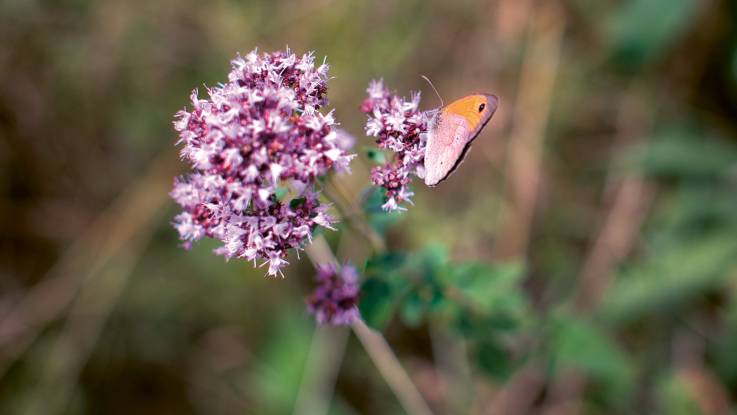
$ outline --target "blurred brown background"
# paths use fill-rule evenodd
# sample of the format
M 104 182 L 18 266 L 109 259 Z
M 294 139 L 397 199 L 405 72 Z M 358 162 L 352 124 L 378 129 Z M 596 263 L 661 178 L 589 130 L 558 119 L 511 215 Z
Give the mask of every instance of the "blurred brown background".
M 265 52 L 288 46 L 298 53 L 313 50 L 331 64 L 330 101 L 342 126 L 360 138 L 355 151 L 363 156 L 343 185 L 358 192 L 369 180 L 364 153 L 373 143 L 362 134 L 365 116 L 358 110 L 370 79 L 380 77 L 402 94 L 422 89 L 424 109 L 440 104 L 420 75 L 428 75 L 447 101 L 474 91 L 495 92 L 501 99 L 501 107 L 456 174 L 432 191 L 417 183 L 415 204 L 389 235 L 389 246 L 415 250 L 435 241 L 447 246 L 454 260 L 522 259 L 526 264 L 525 291 L 541 315 L 566 303 L 603 317 L 600 328 L 618 341 L 640 373 L 633 381 L 639 390 L 616 406 L 601 400 L 596 390 L 557 391 L 551 381 L 544 395 L 534 395 L 515 413 L 632 413 L 732 413 L 737 391 L 737 290 L 737 5 L 727 0 L 534 1 L 530 0 L 286 1 L 175 1 L 1 0 L 0 5 L 0 357 L 0 413 L 46 414 L 65 413 L 292 413 L 315 325 L 302 306 L 313 276 L 309 262 L 292 260 L 285 279 L 266 279 L 248 263 L 224 260 L 209 253 L 216 245 L 207 240 L 184 252 L 169 224 L 177 209 L 168 196 L 173 176 L 183 171 L 170 122 L 193 88 L 225 80 L 230 58 L 258 47 Z M 361 348 L 351 338 L 338 377 L 330 414 L 403 413 Z M 393 324 L 386 335 L 435 410 L 451 414 L 452 389 L 434 369 L 431 329 Z M 471 369 L 475 399 L 467 411 L 486 414 L 515 380 L 490 380 Z M 360 258 L 345 242 L 340 256 Z

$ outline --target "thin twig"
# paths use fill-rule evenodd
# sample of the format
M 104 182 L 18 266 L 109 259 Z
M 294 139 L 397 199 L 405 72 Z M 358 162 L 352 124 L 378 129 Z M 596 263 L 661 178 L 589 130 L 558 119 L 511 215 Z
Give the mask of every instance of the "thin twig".
M 432 414 L 431 410 L 424 400 L 419 391 L 401 365 L 383 336 L 379 333 L 371 329 L 360 319 L 356 319 L 352 325 L 353 330 L 379 371 L 395 394 L 406 411 L 412 415 L 427 415 Z
M 329 405 L 332 398 L 335 383 L 347 343 L 349 331 L 342 327 L 318 326 L 314 332 L 303 377 L 294 407 L 294 415 L 320 415 L 328 413 Z
M 368 241 L 372 248 L 376 252 L 382 252 L 386 250 L 386 246 L 382 237 L 370 225 L 367 221 L 364 213 L 355 208 L 348 205 L 343 196 L 337 196 L 340 192 L 333 193 L 329 189 L 325 188 L 322 193 L 332 202 L 342 219 L 346 221 L 351 228 L 359 235 Z
M 362 197 L 357 193 L 352 191 L 351 187 L 346 187 L 341 179 L 333 175 L 331 183 L 341 197 L 349 215 L 348 219 L 359 232 L 365 232 L 364 237 L 367 237 L 375 252 L 382 252 L 386 250 L 386 244 L 383 237 L 372 227 L 368 221 L 367 215 L 362 208 Z
M 334 389 L 335 382 L 346 347 L 348 338 L 348 331 L 343 328 L 334 328 L 327 326 L 318 326 L 314 331 L 305 369 L 293 411 L 294 415 L 318 415 L 327 413 Z M 324 237 L 320 234 L 304 249 L 315 267 L 321 264 L 331 263 L 340 267 Z

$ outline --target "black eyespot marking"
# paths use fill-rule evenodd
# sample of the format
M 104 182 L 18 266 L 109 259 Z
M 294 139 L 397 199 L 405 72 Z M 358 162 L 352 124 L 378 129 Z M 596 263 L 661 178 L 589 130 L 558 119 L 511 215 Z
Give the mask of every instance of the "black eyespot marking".
M 481 112 L 485 109 L 485 103 L 481 103 L 478 108 L 478 112 L 480 113 Z

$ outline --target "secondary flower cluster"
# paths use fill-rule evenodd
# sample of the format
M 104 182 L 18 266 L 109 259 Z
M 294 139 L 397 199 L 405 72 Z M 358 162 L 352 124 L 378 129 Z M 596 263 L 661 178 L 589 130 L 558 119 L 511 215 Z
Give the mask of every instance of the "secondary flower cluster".
M 372 168 L 371 179 L 374 185 L 382 187 L 386 190 L 386 202 L 381 206 L 386 211 L 407 210 L 399 205 L 406 201 L 410 203 L 413 193 L 409 190 L 410 174 L 424 178 L 424 156 L 427 131 L 431 113 L 419 111 L 420 93 L 412 93 L 410 100 L 398 96 L 387 89 L 381 80 L 373 80 L 367 89 L 368 97 L 364 100 L 361 110 L 369 116 L 365 129 L 367 135 L 376 137 L 376 142 L 381 149 L 395 152 L 393 159 L 382 165 Z
M 357 305 L 359 295 L 358 272 L 353 266 L 345 265 L 339 268 L 332 264 L 318 266 L 316 277 L 318 284 L 314 291 L 306 300 L 308 311 L 315 316 L 317 322 L 321 324 L 344 325 L 351 323 L 360 316 Z
M 259 258 L 269 265 L 268 274 L 273 276 L 281 272 L 289 248 L 299 249 L 317 226 L 329 228 L 334 221 L 327 213 L 328 205 L 319 201 L 315 180 L 332 169 L 346 171 L 352 156 L 345 153 L 338 135 L 333 129 L 335 121 L 331 112 L 324 114 L 319 110 L 327 104 L 328 65 L 324 62 L 315 68 L 313 53 L 299 57 L 288 50 L 261 54 L 256 50 L 232 60 L 227 83 L 207 89 L 208 98 L 200 100 L 196 89 L 191 94 L 191 110 L 182 110 L 176 114 L 174 126 L 179 133 L 178 144 L 182 144 L 181 157 L 190 162 L 193 172 L 176 180 L 171 195 L 184 210 L 175 217 L 174 224 L 186 247 L 205 236 L 219 240 L 224 244 L 215 252 L 228 258 L 235 257 L 255 261 Z

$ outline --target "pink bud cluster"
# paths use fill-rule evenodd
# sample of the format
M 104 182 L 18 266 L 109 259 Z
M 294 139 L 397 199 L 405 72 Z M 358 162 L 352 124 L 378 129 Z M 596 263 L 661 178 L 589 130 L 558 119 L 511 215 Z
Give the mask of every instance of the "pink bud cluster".
M 382 207 L 386 211 L 407 210 L 400 205 L 405 201 L 411 203 L 412 193 L 409 188 L 412 173 L 420 178 L 424 177 L 424 155 L 426 140 L 426 134 L 431 116 L 430 112 L 419 111 L 420 93 L 412 93 L 409 101 L 389 91 L 384 85 L 382 80 L 373 80 L 367 90 L 368 96 L 362 104 L 362 111 L 369 115 L 365 130 L 367 135 L 375 137 L 379 148 L 393 152 L 395 156 L 385 164 L 372 168 L 371 179 L 374 185 L 384 188 L 386 192 L 386 200 Z
M 256 50 L 232 60 L 227 83 L 207 89 L 208 97 L 200 100 L 196 89 L 191 95 L 191 110 L 184 109 L 176 114 L 174 126 L 179 133 L 178 144 L 182 144 L 181 157 L 192 165 L 192 173 L 175 180 L 171 196 L 184 210 L 174 218 L 174 225 L 186 247 L 204 237 L 214 238 L 224 243 L 215 252 L 229 258 L 244 258 L 255 262 L 258 258 L 268 265 L 268 274 L 274 276 L 287 264 L 286 257 L 289 248 L 300 249 L 318 225 L 329 229 L 335 221 L 327 212 L 329 206 L 319 200 L 317 179 L 332 170 L 347 171 L 353 155 L 347 155 L 333 126 L 335 122 L 332 111 L 325 114 L 319 110 L 327 104 L 328 65 L 324 62 L 316 68 L 312 52 L 299 57 L 288 50 L 261 54 Z
M 318 284 L 313 292 L 306 300 L 308 312 L 315 315 L 318 324 L 345 325 L 351 323 L 360 316 L 357 305 L 360 291 L 358 279 L 358 273 L 355 267 L 348 265 L 340 266 L 332 265 L 318 265 L 316 277 Z

